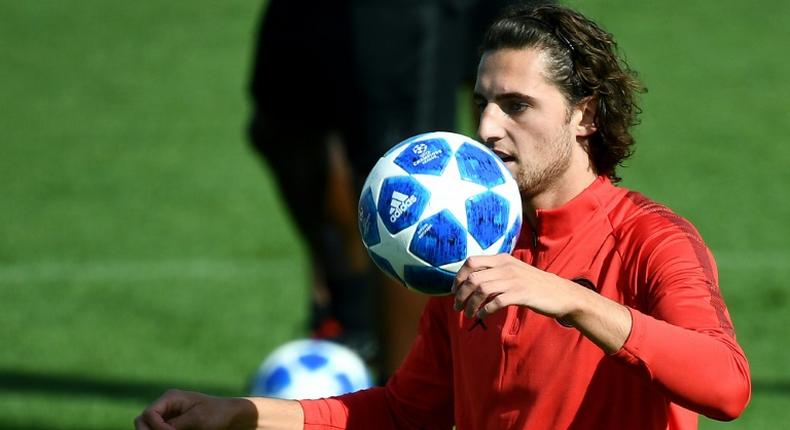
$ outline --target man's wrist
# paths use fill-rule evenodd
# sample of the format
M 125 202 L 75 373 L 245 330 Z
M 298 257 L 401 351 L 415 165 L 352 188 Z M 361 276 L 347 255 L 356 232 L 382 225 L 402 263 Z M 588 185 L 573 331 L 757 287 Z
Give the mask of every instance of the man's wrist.
M 567 289 L 565 311 L 562 315 L 556 317 L 557 321 L 564 326 L 569 327 L 578 328 L 577 323 L 585 309 L 585 303 L 588 299 L 584 289 L 594 289 L 586 284 L 580 282 L 575 279 L 569 280 L 564 278 L 558 277 Z M 579 288 L 580 286 L 586 288 Z
M 237 397 L 235 398 L 229 398 L 227 409 L 230 416 L 230 428 L 236 430 L 253 430 L 258 428 L 258 411 L 255 403 L 251 400 L 246 398 Z
M 591 284 L 587 285 L 576 280 L 572 280 L 573 286 L 570 303 L 570 309 L 563 317 L 557 319 L 561 324 L 575 328 L 609 354 L 616 352 L 622 347 L 630 333 L 632 323 L 630 312 L 626 306 L 600 295 Z
M 304 426 L 304 413 L 301 404 L 295 400 L 291 400 L 257 397 L 251 397 L 247 398 L 240 398 L 245 402 L 239 404 L 236 417 L 238 417 L 239 426 L 233 428 L 244 429 L 278 430 L 295 429 L 302 429 Z

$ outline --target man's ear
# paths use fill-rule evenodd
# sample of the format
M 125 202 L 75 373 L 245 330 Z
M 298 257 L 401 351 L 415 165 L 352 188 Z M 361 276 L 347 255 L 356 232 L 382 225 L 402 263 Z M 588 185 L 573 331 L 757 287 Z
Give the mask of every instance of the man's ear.
M 598 101 L 596 97 L 588 97 L 579 102 L 577 108 L 581 113 L 581 118 L 577 125 L 577 135 L 579 136 L 586 137 L 591 135 L 597 131 L 597 127 L 595 123 Z

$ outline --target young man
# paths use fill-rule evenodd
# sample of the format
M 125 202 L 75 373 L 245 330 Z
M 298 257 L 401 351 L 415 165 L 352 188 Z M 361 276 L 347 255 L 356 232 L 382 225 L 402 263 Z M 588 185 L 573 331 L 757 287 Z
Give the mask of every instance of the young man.
M 297 402 L 266 399 L 225 399 L 178 391 L 167 392 L 137 419 L 138 429 L 185 428 L 277 428 L 506 429 L 696 429 L 698 413 L 726 421 L 738 417 L 750 399 L 750 379 L 747 361 L 735 338 L 729 315 L 720 295 L 713 257 L 691 224 L 640 194 L 612 185 L 618 180 L 615 167 L 631 153 L 633 140 L 629 132 L 638 111 L 633 94 L 641 88 L 626 65 L 617 58 L 613 38 L 577 12 L 547 5 L 533 10 L 514 9 L 492 25 L 485 38 L 475 91 L 480 117 L 479 136 L 505 161 L 521 188 L 527 221 L 514 254 L 470 258 L 458 273 L 454 296 L 432 298 L 424 309 L 419 334 L 409 354 L 387 386 L 329 399 Z

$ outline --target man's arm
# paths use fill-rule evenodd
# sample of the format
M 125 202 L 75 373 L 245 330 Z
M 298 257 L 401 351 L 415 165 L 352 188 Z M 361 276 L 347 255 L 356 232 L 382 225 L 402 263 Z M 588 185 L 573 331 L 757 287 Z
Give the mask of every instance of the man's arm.
M 382 430 L 451 429 L 454 421 L 451 347 L 447 330 L 447 308 L 445 302 L 432 299 L 427 303 L 420 321 L 418 334 L 407 356 L 385 387 L 378 387 L 327 399 L 301 401 L 305 416 L 305 430 L 342 429 L 378 429 Z
M 726 306 L 719 289 L 717 271 L 714 258 L 694 228 L 686 220 L 676 219 L 671 226 L 650 225 L 649 232 L 641 235 L 639 255 L 650 255 L 628 263 L 634 268 L 631 273 L 643 274 L 629 280 L 632 284 L 644 285 L 648 307 L 644 312 L 632 309 L 632 330 L 622 349 L 615 354 L 617 358 L 644 371 L 649 378 L 666 390 L 668 397 L 677 404 L 715 419 L 731 420 L 740 415 L 748 403 L 751 391 L 749 366 L 745 354 L 736 341 L 733 326 Z
M 406 359 L 385 387 L 377 387 L 327 399 L 293 401 L 267 398 L 225 398 L 208 396 L 204 394 L 174 390 L 169 391 L 148 407 L 135 421 L 136 430 L 176 430 L 184 428 L 209 430 L 230 429 L 305 429 L 309 430 L 336 429 L 451 429 L 453 425 L 452 363 L 446 324 L 446 308 L 439 302 L 429 301 L 420 321 L 419 333 Z
M 607 353 L 613 353 L 619 350 L 625 342 L 631 330 L 631 315 L 628 308 L 596 293 L 581 285 L 548 272 L 542 271 L 507 254 L 470 257 L 457 274 L 455 310 L 463 310 L 468 318 L 483 318 L 509 305 L 526 306 L 541 314 L 557 319 L 576 328 Z
M 750 394 L 750 379 L 748 365 L 743 352 L 727 329 L 731 327 L 724 302 L 719 298 L 716 277 L 695 261 L 701 250 L 691 249 L 686 232 L 663 241 L 644 263 L 652 266 L 638 272 L 650 274 L 650 279 L 634 281 L 650 287 L 650 316 L 610 300 L 574 283 L 533 267 L 508 255 L 470 258 L 459 272 L 456 281 L 456 310 L 464 310 L 466 316 L 482 318 L 509 305 L 525 306 L 537 312 L 574 326 L 606 352 L 639 369 L 647 371 L 647 377 L 666 390 L 669 398 L 680 405 L 716 419 L 731 420 L 739 416 L 748 402 Z
M 215 430 L 228 429 L 293 430 L 302 429 L 304 420 L 302 409 L 297 401 L 263 398 L 240 398 L 214 397 L 199 393 L 176 390 L 170 390 L 144 410 L 142 414 L 135 419 L 135 429 L 140 430 L 167 430 L 192 429 Z

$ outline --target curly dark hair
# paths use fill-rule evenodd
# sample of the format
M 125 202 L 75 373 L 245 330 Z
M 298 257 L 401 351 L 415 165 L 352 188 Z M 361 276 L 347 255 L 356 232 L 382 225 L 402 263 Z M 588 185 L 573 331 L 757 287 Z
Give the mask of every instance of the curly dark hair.
M 526 4 L 509 8 L 487 29 L 480 51 L 485 52 L 506 48 L 521 49 L 535 47 L 548 52 L 547 78 L 557 86 L 572 106 L 590 97 L 598 101 L 595 122 L 597 130 L 590 138 L 588 152 L 597 174 L 609 176 L 615 183 L 621 180 L 615 169 L 633 154 L 635 141 L 629 130 L 637 123 L 641 110 L 637 103 L 636 94 L 647 90 L 639 81 L 636 74 L 619 55 L 613 36 L 576 11 L 557 5 L 531 6 Z

